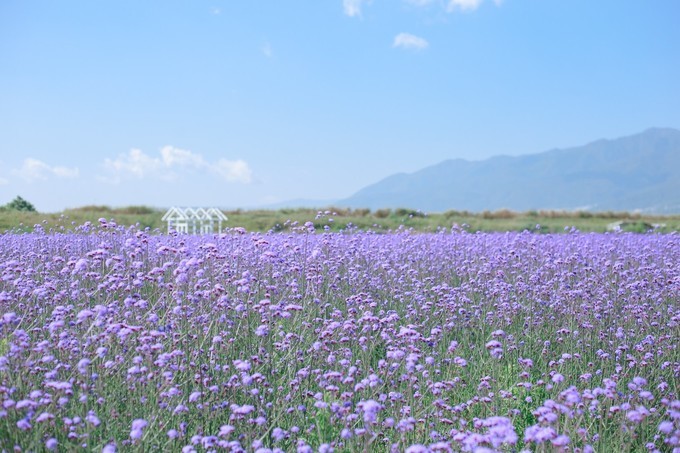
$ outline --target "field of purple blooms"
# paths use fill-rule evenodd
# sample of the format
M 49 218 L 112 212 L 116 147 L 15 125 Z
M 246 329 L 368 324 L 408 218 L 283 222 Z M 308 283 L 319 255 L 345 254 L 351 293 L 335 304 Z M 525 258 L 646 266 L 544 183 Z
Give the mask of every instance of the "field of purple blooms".
M 680 234 L 602 234 L 468 233 L 458 230 L 424 234 L 402 229 L 391 234 L 314 232 L 311 223 L 284 233 L 250 233 L 238 228 L 213 236 L 160 235 L 103 222 L 84 225 L 69 233 L 0 234 L 0 449 L 6 451 L 143 451 L 454 452 L 579 451 L 583 452 L 680 451 Z

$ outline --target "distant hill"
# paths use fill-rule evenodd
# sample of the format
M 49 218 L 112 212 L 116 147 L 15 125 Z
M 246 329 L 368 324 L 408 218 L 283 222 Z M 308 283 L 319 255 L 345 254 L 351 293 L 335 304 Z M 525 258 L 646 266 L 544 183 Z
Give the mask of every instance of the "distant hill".
M 544 209 L 608 211 L 637 211 L 663 214 L 680 213 L 680 131 L 667 128 L 654 128 L 635 135 L 612 140 L 599 140 L 580 147 L 547 151 L 542 153 L 518 156 L 497 156 L 482 161 L 448 160 L 410 174 L 395 174 L 362 189 L 347 199 L 338 202 L 338 206 L 365 207 L 373 209 L 405 207 L 430 212 L 438 212 L 452 209 L 475 211 L 507 209 L 521 211 Z
M 336 200 L 326 199 L 328 200 L 310 199 L 294 199 L 281 202 L 271 203 L 257 206 L 251 209 L 263 209 L 270 210 L 287 209 L 308 208 L 312 207 L 317 208 L 331 206 L 336 202 Z

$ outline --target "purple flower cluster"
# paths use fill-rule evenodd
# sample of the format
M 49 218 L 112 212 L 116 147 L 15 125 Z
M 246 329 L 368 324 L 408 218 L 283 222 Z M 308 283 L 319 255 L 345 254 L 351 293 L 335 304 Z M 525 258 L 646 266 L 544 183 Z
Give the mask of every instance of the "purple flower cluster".
M 367 451 L 447 452 L 462 451 L 680 451 L 680 403 L 677 384 L 680 380 L 680 235 L 588 234 L 539 235 L 530 233 L 470 234 L 458 229 L 422 235 L 404 229 L 387 235 L 368 232 L 315 233 L 311 221 L 289 233 L 249 233 L 239 228 L 214 236 L 155 235 L 102 220 L 98 226 L 85 225 L 68 234 L 7 234 L 0 236 L 0 447 L 1 451 L 131 450 L 296 452 Z

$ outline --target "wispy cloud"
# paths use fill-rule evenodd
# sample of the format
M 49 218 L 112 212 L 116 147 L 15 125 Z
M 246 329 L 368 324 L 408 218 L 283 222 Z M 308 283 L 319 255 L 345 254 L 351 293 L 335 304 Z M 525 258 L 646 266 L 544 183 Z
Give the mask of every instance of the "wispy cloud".
M 63 166 L 52 166 L 40 160 L 32 158 L 25 158 L 20 169 L 16 169 L 12 172 L 28 182 L 32 182 L 42 180 L 46 180 L 52 177 L 69 179 L 67 178 L 75 178 L 79 176 L 79 170 L 76 166 L 71 168 Z
M 9 184 L 9 180 L 1 176 L 0 177 L 0 186 Z M 1 161 L 0 164 L 0 170 L 3 170 L 3 165 Z
M 267 41 L 265 41 L 261 48 L 261 50 L 264 56 L 268 58 L 272 58 L 273 56 L 273 50 L 271 44 Z
M 417 6 L 426 6 L 434 2 L 432 1 L 434 0 L 404 0 L 406 3 Z
M 473 11 L 480 7 L 484 0 L 438 0 L 437 3 L 444 8 L 446 12 L 451 13 L 458 11 Z M 425 7 L 434 3 L 436 0 L 403 0 L 405 3 L 419 7 Z M 494 4 L 499 7 L 503 4 L 505 0 L 493 0 Z
M 435 5 L 448 13 L 452 13 L 460 11 L 469 12 L 476 10 L 481 6 L 484 0 L 402 0 L 403 3 L 416 7 L 421 8 L 429 7 L 431 5 Z M 371 0 L 343 0 L 343 8 L 345 15 L 352 17 L 361 17 L 363 5 L 371 2 Z M 494 4 L 499 7 L 506 1 L 504 0 L 493 0 Z
M 211 10 L 211 14 L 214 15 L 220 15 L 222 11 L 221 10 L 221 9 L 217 7 L 213 7 Z
M 222 158 L 215 162 L 209 162 L 200 154 L 171 146 L 165 146 L 159 151 L 159 155 L 155 156 L 148 155 L 139 149 L 132 149 L 126 153 L 119 154 L 115 159 L 106 158 L 103 165 L 109 175 L 100 178 L 108 182 L 119 183 L 123 178 L 132 177 L 140 179 L 151 178 L 169 181 L 178 180 L 184 173 L 196 172 L 215 175 L 228 182 L 237 182 L 246 184 L 252 182 L 252 171 L 247 162 L 240 160 L 230 160 Z
M 395 36 L 393 43 L 393 47 L 401 48 L 405 49 L 422 50 L 428 47 L 429 45 L 428 41 L 423 38 L 407 33 L 400 33 Z
M 343 10 L 345 14 L 350 17 L 360 17 L 362 14 L 362 5 L 371 1 L 369 0 L 343 0 Z
M 465 11 L 472 11 L 478 8 L 484 0 L 449 0 L 446 8 L 447 12 L 453 12 L 458 10 Z M 496 4 L 499 4 L 501 2 L 496 1 Z

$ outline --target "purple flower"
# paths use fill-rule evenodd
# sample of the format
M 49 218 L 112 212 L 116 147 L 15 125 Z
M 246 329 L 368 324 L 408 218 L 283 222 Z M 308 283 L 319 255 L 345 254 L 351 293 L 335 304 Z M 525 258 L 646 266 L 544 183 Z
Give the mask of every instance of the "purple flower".
M 148 424 L 148 422 L 146 420 L 142 419 L 134 419 L 132 423 L 132 429 L 134 430 L 138 429 L 141 430 L 145 428 Z
M 647 381 L 646 379 L 642 377 L 637 376 L 633 378 L 633 383 L 638 387 L 643 387 L 647 385 Z
M 249 371 L 251 367 L 249 361 L 235 360 L 233 363 L 237 370 L 247 372 L 245 371 Z
M 530 442 L 541 443 L 555 438 L 557 435 L 555 431 L 552 427 L 545 427 L 538 425 L 533 425 L 526 428 L 524 438 L 525 442 Z
M 98 418 L 94 412 L 90 411 L 86 417 L 86 419 L 91 425 L 95 426 L 95 427 L 100 425 L 101 423 L 100 419 Z
M 255 407 L 251 405 L 246 405 L 240 406 L 233 404 L 230 407 L 233 414 L 240 415 L 246 415 L 254 411 Z
M 377 413 L 381 410 L 382 406 L 381 404 L 373 400 L 361 401 L 363 402 L 358 403 L 358 407 L 363 411 L 363 417 L 365 422 L 369 424 L 374 424 L 377 420 Z
M 650 415 L 649 411 L 646 407 L 639 405 L 633 410 L 627 411 L 627 417 L 631 422 L 638 423 L 642 422 L 646 417 Z
M 57 448 L 58 443 L 57 439 L 53 438 L 49 438 L 45 443 L 45 447 L 49 450 L 53 450 Z
M 260 337 L 268 335 L 269 331 L 269 329 L 267 325 L 261 325 L 257 327 L 255 331 L 255 335 L 260 336 Z
M 84 258 L 80 258 L 82 259 L 77 260 L 74 266 L 74 268 L 72 272 L 73 275 L 81 273 L 87 269 L 88 265 L 88 260 Z
M 130 438 L 134 440 L 140 440 L 143 436 L 143 430 L 148 424 L 146 420 L 142 419 L 136 419 L 132 422 L 132 426 L 130 434 Z
M 399 421 L 397 424 L 397 428 L 400 432 L 404 432 L 413 431 L 415 427 L 416 420 L 412 417 L 408 417 Z
M 664 433 L 665 434 L 669 434 L 674 430 L 674 426 L 672 422 L 668 421 L 663 421 L 658 425 L 658 430 Z
M 299 441 L 302 442 L 298 444 L 297 449 L 296 448 L 297 453 L 313 453 L 313 451 L 312 447 L 304 443 L 304 441 Z
M 76 317 L 78 321 L 78 322 L 82 322 L 87 319 L 94 316 L 94 312 L 92 310 L 88 309 L 83 309 L 78 313 Z
M 502 346 L 500 342 L 495 340 L 488 341 L 485 346 L 486 348 L 486 349 L 490 350 L 495 349 L 503 347 Z
M 188 412 L 189 410 L 187 406 L 183 404 L 178 404 L 174 409 L 173 411 L 173 415 L 175 415 L 179 414 L 183 412 Z
M 79 361 L 77 365 L 78 370 L 82 375 L 87 374 L 87 369 L 91 362 L 88 358 L 84 358 Z
M 36 406 L 35 405 L 35 403 L 33 401 L 29 400 L 20 400 L 15 404 L 16 409 L 22 409 L 32 407 Z
M 557 437 L 551 440 L 552 445 L 559 447 L 563 447 L 570 443 L 570 440 L 568 436 L 564 435 L 558 435 Z
M 38 423 L 45 421 L 54 419 L 55 417 L 53 414 L 45 412 L 42 412 L 35 420 L 35 422 Z
M 215 436 L 203 436 L 201 440 L 201 444 L 204 449 L 208 451 L 217 444 L 218 438 Z
M 652 393 L 648 391 L 644 390 L 639 393 L 640 398 L 650 401 L 654 399 L 654 397 Z
M 464 359 L 460 357 L 455 357 L 454 359 L 454 363 L 459 366 L 462 367 L 466 367 L 467 365 L 467 361 Z
M 279 442 L 285 438 L 285 431 L 278 427 L 275 427 L 272 431 L 272 438 L 273 438 L 275 442 Z
M 18 318 L 15 312 L 10 312 L 3 314 L 2 321 L 6 324 L 10 324 L 17 320 Z
M 71 390 L 72 386 L 69 382 L 68 382 L 47 381 L 45 384 L 46 387 L 52 388 L 56 390 L 69 391 Z
M 20 429 L 24 431 L 31 429 L 32 426 L 31 425 L 28 420 L 29 419 L 20 419 L 16 424 L 16 426 Z

